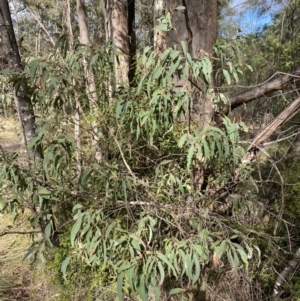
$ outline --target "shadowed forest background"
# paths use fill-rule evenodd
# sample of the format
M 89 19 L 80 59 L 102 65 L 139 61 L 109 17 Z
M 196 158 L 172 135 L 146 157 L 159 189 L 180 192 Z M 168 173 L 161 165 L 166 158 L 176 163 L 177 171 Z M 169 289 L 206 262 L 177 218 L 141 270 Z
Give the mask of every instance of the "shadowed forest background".
M 300 0 L 233 1 L 227 0 L 0 0 L 0 300 L 60 300 L 106 300 L 220 301 L 225 300 L 300 300 L 299 272 L 300 248 L 300 207 L 299 203 L 300 179 L 299 87 L 300 75 Z M 249 23 L 250 16 L 257 16 L 255 23 Z

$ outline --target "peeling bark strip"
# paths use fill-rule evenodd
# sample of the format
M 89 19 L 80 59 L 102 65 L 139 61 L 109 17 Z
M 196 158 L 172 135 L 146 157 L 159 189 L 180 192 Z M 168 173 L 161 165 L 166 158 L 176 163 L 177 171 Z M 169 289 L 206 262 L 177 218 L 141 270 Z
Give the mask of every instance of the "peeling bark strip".
M 8 68 L 13 71 L 22 71 L 23 69 L 17 43 L 15 36 L 10 13 L 8 2 L 7 0 L 0 0 L 0 31 L 2 42 L 3 51 L 8 62 Z M 18 113 L 20 121 L 22 126 L 25 145 L 28 149 L 28 145 L 32 139 L 36 134 L 35 130 L 36 128 L 35 121 L 35 117 L 33 107 L 29 98 L 27 94 L 27 88 L 25 82 L 19 82 L 18 87 L 14 87 L 14 95 L 15 103 Z M 36 154 L 42 158 L 42 154 L 39 150 Z
M 293 259 L 289 261 L 284 270 L 279 274 L 277 278 L 274 286 L 273 297 L 273 301 L 279 301 L 280 299 L 281 291 L 281 287 L 284 282 L 287 282 L 290 277 L 297 267 L 300 261 L 300 248 L 298 248 L 298 249 L 294 255 Z
M 96 87 L 93 71 L 88 69 L 87 64 L 85 57 L 83 57 L 82 62 L 84 70 L 86 82 L 86 88 L 89 100 L 91 105 L 92 112 L 95 116 L 98 109 L 97 102 L 98 96 L 97 98 Z M 85 0 L 77 0 L 77 8 L 78 22 L 80 34 L 80 42 L 85 45 L 90 44 L 90 40 L 88 28 L 88 19 L 85 7 Z M 100 146 L 100 139 L 102 134 L 97 123 L 97 121 L 93 121 L 91 125 L 92 125 L 92 134 L 93 138 L 92 142 L 95 152 L 95 157 L 97 162 L 101 162 L 103 158 L 103 154 L 102 150 Z M 79 108 L 80 104 L 78 102 L 76 110 L 78 110 L 79 115 Z
M 252 101 L 256 99 L 276 91 L 286 88 L 289 84 L 296 83 L 300 81 L 300 66 L 294 72 L 268 80 L 268 81 L 249 90 L 241 93 L 235 96 L 230 99 L 231 105 L 231 111 L 239 106 Z M 224 114 L 229 114 L 229 108 L 230 107 L 226 106 L 222 109 Z

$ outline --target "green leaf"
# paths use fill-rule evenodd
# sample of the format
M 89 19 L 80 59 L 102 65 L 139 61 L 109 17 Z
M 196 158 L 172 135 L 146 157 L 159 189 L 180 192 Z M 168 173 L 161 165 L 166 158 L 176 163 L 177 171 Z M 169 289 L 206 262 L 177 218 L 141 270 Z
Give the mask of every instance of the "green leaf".
M 183 70 L 182 73 L 185 78 L 188 78 L 189 76 L 189 72 L 190 66 L 188 62 L 186 62 Z
M 226 240 L 223 240 L 220 245 L 215 248 L 215 252 L 219 259 L 221 259 L 223 253 L 226 249 Z
M 63 279 L 66 280 L 67 280 L 66 275 L 66 271 L 70 261 L 71 257 L 67 257 L 62 263 L 61 267 L 61 271 L 63 275 Z
M 253 71 L 253 69 L 250 65 L 246 64 L 246 66 L 252 73 Z
M 38 190 L 38 194 L 43 195 L 48 195 L 52 194 L 52 192 L 43 187 L 39 186 Z
M 187 134 L 183 134 L 180 138 L 178 144 L 178 145 L 180 148 L 183 147 L 184 144 L 186 140 Z
M 184 55 L 185 57 L 187 53 L 187 46 L 185 41 L 181 41 L 181 45 Z M 185 9 L 184 6 L 183 8 Z
M 210 153 L 209 147 L 207 142 L 206 139 L 203 139 L 202 142 L 204 150 L 204 155 L 205 161 L 207 161 L 214 155 Z
M 163 63 L 168 57 L 172 49 L 171 48 L 167 48 L 162 54 L 160 58 Z
M 123 293 L 122 295 L 123 286 L 124 272 L 122 272 L 118 275 L 117 280 L 117 290 L 119 301 L 123 301 Z
M 164 160 L 158 164 L 160 165 L 163 166 L 161 165 L 166 165 L 174 161 L 172 160 Z
M 160 261 L 158 263 L 158 267 L 160 275 L 160 281 L 159 285 L 162 285 L 164 281 L 165 275 L 164 269 Z
M 144 81 L 147 76 L 147 74 L 145 74 L 141 79 L 138 85 L 137 92 L 140 92 L 142 88 Z
M 199 260 L 198 256 L 194 253 L 193 256 L 193 264 L 195 268 L 194 269 L 195 272 L 194 273 L 192 276 L 192 285 L 194 285 L 198 280 L 200 276 L 200 270 L 201 272 Z
M 142 275 L 141 278 L 139 288 L 139 296 L 141 297 L 142 301 L 148 301 L 148 293 L 147 289 L 145 285 L 145 275 Z
M 48 223 L 44 231 L 45 238 L 50 245 L 52 246 L 52 243 L 50 238 L 52 231 L 52 225 L 51 220 L 47 220 Z
M 108 227 L 105 233 L 105 242 L 107 240 L 110 234 L 110 233 L 115 226 L 116 226 L 116 222 L 115 221 L 111 223 Z
M 154 27 L 154 30 L 156 30 L 169 31 L 170 27 L 168 23 L 164 23 L 160 24 Z
M 167 258 L 167 257 L 160 252 L 158 252 L 156 253 L 158 258 L 161 260 L 166 264 L 167 264 L 168 268 L 173 271 L 173 274 L 176 278 L 177 274 L 177 273 L 173 266 Z
M 192 161 L 192 160 L 194 153 L 194 143 L 192 143 L 188 151 L 187 158 L 187 168 L 189 171 Z
M 74 247 L 74 245 L 75 239 L 81 227 L 82 221 L 82 215 L 80 215 L 78 219 L 76 221 L 72 228 L 70 238 L 72 246 Z
M 202 69 L 205 79 L 207 83 L 210 83 L 211 79 L 212 68 L 212 64 L 210 60 L 208 58 L 204 58 L 202 61 Z
M 185 6 L 179 6 L 174 9 L 176 10 L 185 10 L 186 9 Z
M 73 212 L 79 209 L 83 208 L 83 205 L 79 204 L 77 204 L 73 206 L 72 212 Z
M 229 73 L 226 69 L 224 69 L 222 70 L 225 77 L 228 85 L 232 84 L 231 83 L 231 79 Z
M 184 292 L 184 290 L 180 288 L 175 288 L 171 290 L 169 294 L 169 295 L 173 295 Z
M 87 181 L 91 174 L 94 170 L 93 169 L 89 169 L 84 171 L 83 171 L 80 176 L 79 183 L 79 191 L 82 192 L 86 186 Z
M 127 269 L 126 273 L 130 288 L 133 291 L 137 290 L 136 289 L 135 281 L 137 277 L 136 278 L 136 273 L 133 265 L 131 268 Z
M 132 268 L 132 267 L 136 264 L 131 262 L 129 263 L 125 263 L 120 266 L 117 271 L 119 275 L 121 272 L 122 274 L 122 272 Z

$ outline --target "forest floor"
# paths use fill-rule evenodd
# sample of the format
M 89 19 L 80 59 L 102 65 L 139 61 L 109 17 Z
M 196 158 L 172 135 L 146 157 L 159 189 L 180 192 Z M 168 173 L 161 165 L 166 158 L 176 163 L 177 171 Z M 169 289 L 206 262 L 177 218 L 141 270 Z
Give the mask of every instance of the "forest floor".
M 24 256 L 28 252 L 28 248 L 32 242 L 29 235 L 17 234 L 7 234 L 7 232 L 25 232 L 31 229 L 29 222 L 29 211 L 22 214 L 21 218 L 18 217 L 17 222 L 14 221 L 14 215 L 1 212 L 2 206 L 9 196 L 9 187 L 1 187 L 0 194 L 0 281 L 0 301 L 11 300 L 22 301 L 33 300 L 33 286 L 35 291 L 37 291 L 36 287 L 38 283 L 34 279 L 34 274 L 33 267 L 28 261 L 23 261 Z M 5 151 L 23 153 L 21 131 L 18 121 L 12 118 L 5 118 L 0 115 L 0 151 L 1 153 Z
M 0 116 L 0 144 L 1 148 L 5 151 L 11 151 L 18 152 L 22 150 L 22 141 L 21 132 L 19 124 L 20 123 L 12 118 L 6 118 L 2 116 Z

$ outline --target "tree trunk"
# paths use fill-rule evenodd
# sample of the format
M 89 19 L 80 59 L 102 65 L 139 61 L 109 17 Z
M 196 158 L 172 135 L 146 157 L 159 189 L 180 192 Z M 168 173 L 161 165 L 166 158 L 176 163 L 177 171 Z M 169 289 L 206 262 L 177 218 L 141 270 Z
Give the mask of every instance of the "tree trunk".
M 128 28 L 129 46 L 130 50 L 129 55 L 129 72 L 128 74 L 129 84 L 133 84 L 133 82 L 135 74 L 135 64 L 136 46 L 136 42 L 135 21 L 135 0 L 128 0 Z
M 211 58 L 213 53 L 213 48 L 215 44 L 217 36 L 217 21 L 218 5 L 217 0 L 205 0 L 201 1 L 195 0 L 155 0 L 154 11 L 155 20 L 169 12 L 173 29 L 167 32 L 159 30 L 155 30 L 154 35 L 154 45 L 159 53 L 163 51 L 167 47 L 172 47 L 175 45 L 180 45 L 180 41 L 185 41 L 188 47 L 188 50 L 192 57 L 200 58 L 205 57 Z M 197 85 L 201 91 L 195 89 L 187 82 L 181 83 L 183 87 L 188 87 L 189 90 L 193 90 L 193 103 L 194 103 L 190 117 L 192 121 L 201 122 L 201 128 L 210 124 L 214 113 L 213 105 L 210 94 L 204 82 L 201 79 Z M 209 88 L 215 88 L 213 76 Z M 184 6 L 186 10 L 175 10 L 179 6 Z
M 174 29 L 166 33 L 166 46 L 171 47 L 183 41 L 187 43 L 190 54 L 194 57 L 202 57 L 204 54 L 209 56 L 213 54 L 213 47 L 215 44 L 217 36 L 217 17 L 218 7 L 217 0 L 204 0 L 200 1 L 196 0 L 165 0 L 165 6 L 166 10 L 171 12 L 172 25 Z M 176 10 L 174 9 L 179 6 L 184 6 L 186 10 Z
M 160 54 L 166 49 L 166 31 L 158 30 L 160 29 L 155 29 L 154 32 L 154 49 L 155 47 L 157 53 Z M 154 25 L 157 25 L 158 19 L 164 15 L 165 15 L 165 0 L 154 0 L 154 14 L 153 12 L 154 18 Z
M 80 43 L 86 45 L 90 44 L 90 41 L 88 27 L 88 20 L 86 11 L 85 6 L 85 0 L 77 0 L 77 10 L 78 20 L 80 35 Z M 84 69 L 86 82 L 86 88 L 88 95 L 91 108 L 94 115 L 96 114 L 98 108 L 97 103 L 97 98 L 95 81 L 93 72 L 89 70 L 87 66 L 86 59 L 83 57 L 82 61 Z M 100 145 L 100 141 L 101 133 L 98 126 L 96 121 L 93 121 L 91 125 L 92 125 L 93 146 L 94 146 L 96 160 L 99 162 L 103 159 L 103 154 Z
M 7 0 L 0 0 L 0 31 L 2 43 L 3 51 L 5 55 L 8 62 L 8 68 L 13 71 L 22 71 L 23 69 L 18 47 L 13 28 L 8 2 Z M 34 138 L 36 134 L 35 129 L 36 131 L 35 117 L 33 107 L 29 97 L 28 96 L 26 83 L 22 82 L 18 84 L 18 87 L 14 86 L 14 94 L 15 104 L 19 117 L 22 127 L 25 146 L 28 151 L 28 145 L 33 138 Z M 39 150 L 34 154 L 41 157 L 42 155 L 41 151 Z
M 75 87 L 76 83 L 74 78 L 73 80 L 75 99 L 74 124 L 74 136 L 76 147 L 76 156 L 77 168 L 78 176 L 80 176 L 82 169 L 82 158 L 81 137 L 80 116 L 81 110 L 80 99 L 78 94 L 76 91 Z M 71 18 L 71 7 L 70 0 L 66 0 L 63 4 L 63 13 L 64 19 L 66 23 L 65 25 L 67 33 L 71 37 L 70 50 L 73 51 L 73 40 L 74 38 L 72 25 Z
M 3 46 L 3 50 L 7 59 L 9 69 L 22 72 L 23 68 L 13 28 L 9 7 L 7 0 L 0 0 L 0 30 Z M 19 116 L 23 131 L 24 140 L 26 148 L 28 149 L 28 144 L 36 135 L 35 128 L 36 130 L 35 117 L 33 107 L 28 94 L 27 87 L 25 82 L 20 82 L 18 87 L 14 87 L 14 93 L 15 103 Z M 45 199 L 39 213 L 40 214 L 39 223 L 42 232 L 45 234 L 45 230 L 48 225 L 51 224 L 51 230 L 49 238 L 50 243 L 54 246 L 59 246 L 59 239 L 51 209 L 50 210 L 46 209 L 48 200 Z M 37 147 L 34 154 L 41 158 L 43 157 L 42 148 Z
M 135 50 L 135 35 L 133 26 L 134 22 L 134 0 L 103 0 L 103 4 L 105 15 L 105 21 L 106 41 L 112 41 L 116 47 L 118 51 L 118 58 L 115 59 L 115 86 L 117 87 L 121 85 L 125 86 L 129 86 L 130 81 L 133 77 L 132 75 L 131 64 L 133 61 L 134 53 L 131 52 Z

